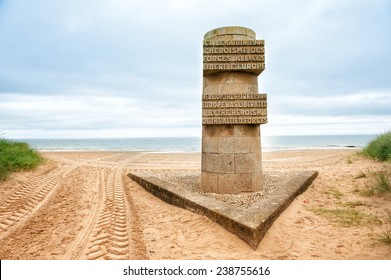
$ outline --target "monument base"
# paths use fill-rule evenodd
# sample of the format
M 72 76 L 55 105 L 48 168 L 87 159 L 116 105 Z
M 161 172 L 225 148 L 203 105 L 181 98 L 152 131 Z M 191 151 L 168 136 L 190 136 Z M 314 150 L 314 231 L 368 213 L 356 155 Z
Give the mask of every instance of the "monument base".
M 262 176 L 262 167 L 260 129 L 259 125 L 204 125 L 202 128 L 202 142 L 201 189 L 206 192 L 225 194 L 237 194 L 245 192 L 254 192 L 261 191 L 263 187 Z
M 188 177 L 185 184 L 178 183 L 178 177 L 172 180 L 165 175 L 165 179 L 158 178 L 159 174 L 145 173 L 128 173 L 129 177 L 155 196 L 168 203 L 206 216 L 243 240 L 255 250 L 266 233 L 276 219 L 290 204 L 297 196 L 306 190 L 319 173 L 316 171 L 302 171 L 300 172 L 289 172 L 288 177 L 285 172 L 283 178 L 289 178 L 286 182 L 277 187 L 269 194 L 259 199 L 255 199 L 250 204 L 245 207 L 237 206 L 231 203 L 224 202 L 209 195 L 198 192 L 191 188 L 186 187 L 189 183 Z M 193 175 L 193 181 L 200 182 L 200 175 Z

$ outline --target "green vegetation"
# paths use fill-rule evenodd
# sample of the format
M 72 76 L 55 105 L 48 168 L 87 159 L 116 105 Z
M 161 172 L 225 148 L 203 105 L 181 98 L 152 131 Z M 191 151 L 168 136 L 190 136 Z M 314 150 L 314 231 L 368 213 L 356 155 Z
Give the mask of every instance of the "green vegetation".
M 375 178 L 376 178 L 377 183 L 375 186 L 375 191 L 378 193 L 382 193 L 391 192 L 391 186 L 388 172 L 381 172 L 377 174 Z
M 335 188 L 331 188 L 325 193 L 332 195 L 337 199 L 341 199 L 343 197 L 343 193 L 337 189 Z
M 391 171 L 387 169 L 387 163 L 386 166 L 386 170 L 379 171 L 375 172 L 368 171 L 366 175 L 363 171 L 362 171 L 353 178 L 357 179 L 366 178 L 365 187 L 356 186 L 354 192 L 362 196 L 368 196 L 366 197 L 377 195 L 381 196 L 391 194 Z
M 387 229 L 386 230 L 382 230 L 382 233 L 378 234 L 376 239 L 378 243 L 383 243 L 387 245 L 391 245 L 391 230 Z
M 347 208 L 349 209 L 343 208 L 330 209 L 324 208 L 315 208 L 311 209 L 314 213 L 327 219 L 343 226 L 347 226 L 367 224 L 378 224 L 382 222 L 376 217 L 370 214 L 366 214 L 359 211 L 355 209 Z
M 363 153 L 368 156 L 372 157 L 373 159 L 377 159 L 381 161 L 391 161 L 391 131 L 385 133 L 380 135 L 375 139 L 368 143 L 368 145 L 364 148 Z
M 22 170 L 32 169 L 36 167 L 43 162 L 43 158 L 34 150 L 30 148 L 28 144 L 11 141 L 4 139 L 0 139 L 0 181 L 4 180 L 8 177 L 10 173 L 15 171 Z
M 368 203 L 361 201 L 349 201 L 345 202 L 342 202 L 337 205 L 339 205 L 343 207 L 348 207 L 353 208 L 363 206 L 369 207 L 370 205 Z

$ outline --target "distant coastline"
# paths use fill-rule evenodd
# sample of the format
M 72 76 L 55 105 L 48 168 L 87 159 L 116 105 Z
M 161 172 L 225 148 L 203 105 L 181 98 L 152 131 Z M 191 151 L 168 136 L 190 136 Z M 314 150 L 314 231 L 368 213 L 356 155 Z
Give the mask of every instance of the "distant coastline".
M 23 141 L 29 144 L 35 149 L 43 151 L 129 151 L 152 152 L 201 152 L 201 137 L 154 137 L 148 138 L 144 137 L 142 138 L 103 138 L 81 139 L 16 139 L 19 141 Z M 367 134 L 363 135 L 309 135 L 287 136 L 262 136 L 262 151 L 294 150 L 303 149 L 350 149 L 354 148 L 359 149 L 363 148 L 367 143 L 377 136 L 373 134 Z

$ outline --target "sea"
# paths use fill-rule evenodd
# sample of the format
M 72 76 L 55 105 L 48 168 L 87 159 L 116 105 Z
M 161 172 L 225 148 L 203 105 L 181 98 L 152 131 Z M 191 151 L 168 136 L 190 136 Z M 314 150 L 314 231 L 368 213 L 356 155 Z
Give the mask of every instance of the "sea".
M 154 137 L 150 138 L 105 138 L 83 139 L 16 139 L 14 140 L 26 142 L 32 147 L 37 150 L 46 151 L 133 151 L 156 152 L 201 152 L 201 137 L 163 137 L 165 138 Z M 261 141 L 262 151 L 294 150 L 307 149 L 361 149 L 365 146 L 378 135 L 369 135 L 311 135 L 289 136 L 262 136 Z

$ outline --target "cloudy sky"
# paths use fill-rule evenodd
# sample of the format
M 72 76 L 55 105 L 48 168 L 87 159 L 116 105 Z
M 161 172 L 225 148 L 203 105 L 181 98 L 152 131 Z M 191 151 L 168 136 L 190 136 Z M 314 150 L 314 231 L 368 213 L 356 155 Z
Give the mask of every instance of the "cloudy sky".
M 268 124 L 261 127 L 263 135 L 306 134 L 364 134 L 381 133 L 391 128 L 391 0 L 327 0 L 322 1 L 258 0 L 66 0 L 0 0 L 0 134 L 8 138 L 85 137 L 188 136 L 199 136 L 201 131 L 202 57 L 202 40 L 205 33 L 214 28 L 231 25 L 245 26 L 254 30 L 258 39 L 266 39 L 266 69 L 259 77 L 259 91 L 268 93 Z

